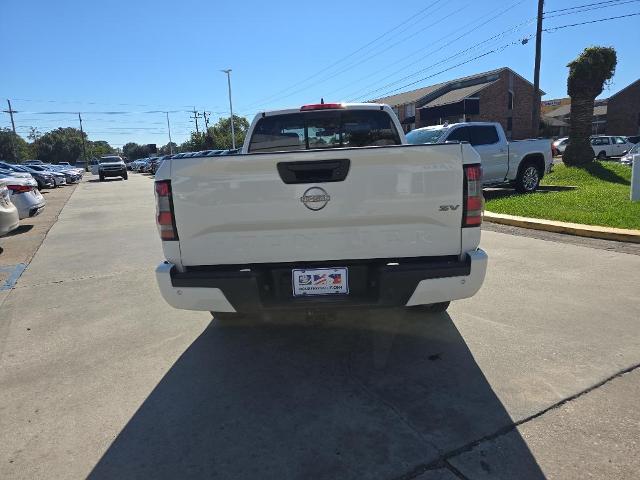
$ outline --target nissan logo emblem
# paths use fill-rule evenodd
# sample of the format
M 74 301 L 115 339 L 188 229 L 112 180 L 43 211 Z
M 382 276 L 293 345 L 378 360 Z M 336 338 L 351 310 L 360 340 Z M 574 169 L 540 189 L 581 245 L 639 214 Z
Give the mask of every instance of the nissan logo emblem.
M 317 211 L 323 209 L 327 204 L 330 200 L 330 195 L 323 188 L 319 187 L 311 187 L 306 190 L 300 199 L 301 202 L 309 209 L 313 211 Z

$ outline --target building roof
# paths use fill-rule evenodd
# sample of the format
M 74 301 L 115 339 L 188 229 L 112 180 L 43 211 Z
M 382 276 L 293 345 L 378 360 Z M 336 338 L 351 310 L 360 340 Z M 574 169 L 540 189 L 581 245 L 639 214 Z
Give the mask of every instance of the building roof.
M 466 98 L 476 94 L 493 84 L 496 80 L 487 82 L 478 85 L 474 85 L 453 90 L 452 90 L 437 98 L 427 103 L 423 108 L 440 106 L 458 102 Z
M 569 104 L 567 105 L 563 105 L 558 108 L 547 113 L 546 117 L 558 118 L 570 115 L 571 109 L 571 105 Z M 601 116 L 607 114 L 607 104 L 601 104 L 596 106 L 595 104 L 593 114 L 595 116 Z
M 372 101 L 375 103 L 384 103 L 393 106 L 414 103 L 426 96 L 436 91 L 440 88 L 447 84 L 444 82 L 414 90 L 378 99 Z
M 421 100 L 425 100 L 429 103 L 434 101 L 438 98 L 456 90 L 461 90 L 472 85 L 475 86 L 484 85 L 484 87 L 497 80 L 501 72 L 508 71 L 519 77 L 528 83 L 532 85 L 529 81 L 525 79 L 512 70 L 507 67 L 502 67 L 497 69 L 468 76 L 455 79 L 429 86 L 377 99 L 371 101 L 377 103 L 385 103 L 393 106 L 416 103 Z M 435 105 L 440 105 L 453 102 L 436 103 Z M 442 95 L 437 95 L 440 90 Z M 457 100 L 458 101 L 466 97 L 462 97 Z M 435 98 L 426 98 L 431 96 Z M 467 96 L 474 94 L 470 93 Z
M 630 88 L 640 85 L 640 79 L 639 79 L 625 87 L 610 97 L 609 98 L 609 99 L 613 99 L 614 98 L 618 95 Z

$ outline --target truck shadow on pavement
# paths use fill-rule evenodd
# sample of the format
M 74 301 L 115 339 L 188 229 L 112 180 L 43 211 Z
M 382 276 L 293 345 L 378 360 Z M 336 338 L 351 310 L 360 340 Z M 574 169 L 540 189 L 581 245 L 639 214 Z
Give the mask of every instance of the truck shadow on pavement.
M 353 311 L 316 323 L 292 316 L 267 323 L 256 319 L 213 321 L 176 362 L 129 421 L 88 476 L 92 479 L 115 478 L 323 479 L 411 478 L 424 470 L 448 467 L 451 458 L 512 424 L 512 420 L 487 381 L 449 315 L 380 310 L 376 311 Z M 482 452 L 457 467 L 466 477 L 536 479 L 545 478 L 528 448 L 516 430 L 507 452 L 500 458 L 484 458 Z

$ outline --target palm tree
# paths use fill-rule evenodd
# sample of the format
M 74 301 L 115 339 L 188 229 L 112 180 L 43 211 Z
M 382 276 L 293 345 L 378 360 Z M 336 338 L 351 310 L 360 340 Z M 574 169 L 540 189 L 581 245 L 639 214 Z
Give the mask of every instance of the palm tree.
M 569 143 L 563 155 L 563 162 L 570 166 L 584 165 L 593 161 L 594 155 L 589 138 L 591 134 L 594 103 L 596 97 L 601 93 L 606 82 L 612 78 L 617 62 L 616 51 L 610 47 L 594 47 L 587 47 L 577 58 L 567 65 L 570 69 L 567 84 L 568 94 L 571 98 L 571 115 L 570 122 Z

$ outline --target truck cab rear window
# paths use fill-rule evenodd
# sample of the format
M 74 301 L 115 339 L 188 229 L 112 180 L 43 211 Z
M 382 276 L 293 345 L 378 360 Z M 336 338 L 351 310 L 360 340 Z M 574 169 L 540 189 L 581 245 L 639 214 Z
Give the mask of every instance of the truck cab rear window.
M 263 152 L 286 151 L 348 147 L 359 147 L 397 145 L 401 144 L 400 137 L 388 113 L 380 110 L 346 110 L 340 111 L 333 110 L 329 111 L 315 111 L 269 116 L 260 119 L 256 125 L 250 141 L 249 152 Z

